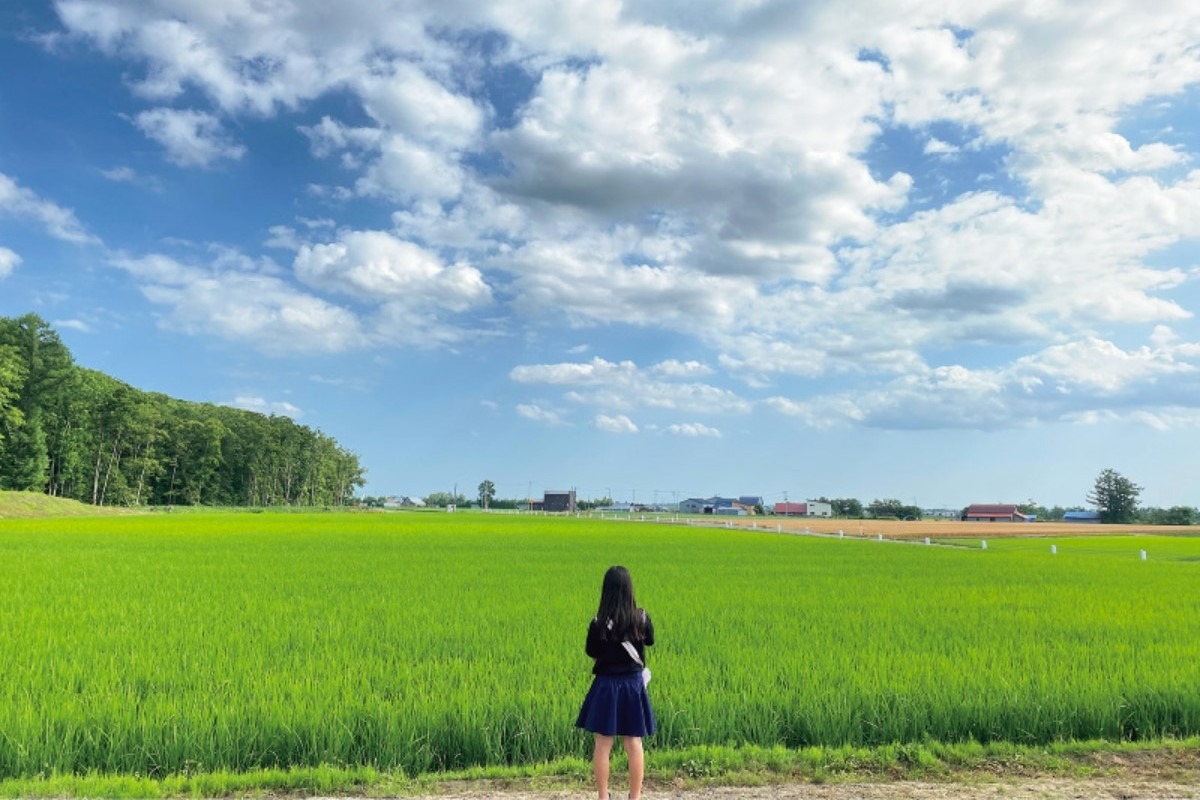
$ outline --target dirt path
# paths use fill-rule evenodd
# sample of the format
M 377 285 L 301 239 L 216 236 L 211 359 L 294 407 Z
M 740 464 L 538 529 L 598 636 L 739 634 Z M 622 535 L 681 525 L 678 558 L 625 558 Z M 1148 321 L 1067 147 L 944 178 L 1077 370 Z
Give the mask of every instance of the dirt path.
M 1018 779 L 995 779 L 982 782 L 925 782 L 899 781 L 875 783 L 786 784 L 752 788 L 726 787 L 686 789 L 659 789 L 642 793 L 644 800 L 978 800 L 1168 800 L 1200 797 L 1200 787 L 1195 780 L 1173 780 L 1130 778 L 1077 779 L 1064 778 L 1022 778 Z M 537 792 L 475 787 L 447 787 L 447 793 L 422 796 L 408 800 L 594 800 L 591 792 L 558 790 Z M 613 792 L 613 800 L 620 800 L 624 795 Z

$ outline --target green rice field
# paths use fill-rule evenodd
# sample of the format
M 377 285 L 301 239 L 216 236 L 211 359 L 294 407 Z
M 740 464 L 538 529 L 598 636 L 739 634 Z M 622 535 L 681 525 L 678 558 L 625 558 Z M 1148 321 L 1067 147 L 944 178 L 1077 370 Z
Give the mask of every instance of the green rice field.
M 0 777 L 94 772 L 150 775 L 317 765 L 364 766 L 410 774 L 468 766 L 533 763 L 590 752 L 590 738 L 572 725 L 591 674 L 583 643 L 605 568 L 618 562 L 631 568 L 641 602 L 652 613 L 660 643 L 650 650 L 651 694 L 660 725 L 652 750 L 731 744 L 803 746 L 939 742 L 1047 743 L 1079 739 L 1136 740 L 1200 735 L 1200 538 L 1131 537 L 1067 540 L 1012 540 L 947 547 L 603 521 L 472 514 L 190 514 L 42 520 L 0 520 Z

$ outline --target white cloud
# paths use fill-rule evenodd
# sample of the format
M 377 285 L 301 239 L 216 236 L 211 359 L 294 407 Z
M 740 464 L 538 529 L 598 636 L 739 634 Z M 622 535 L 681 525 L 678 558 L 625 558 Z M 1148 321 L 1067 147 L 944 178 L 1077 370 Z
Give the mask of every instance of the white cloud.
M 40 197 L 33 191 L 19 185 L 15 180 L 0 172 L 0 214 L 36 222 L 52 237 L 77 244 L 97 244 L 99 240 L 88 233 L 72 211 Z
M 102 175 L 109 180 L 116 182 L 136 183 L 138 179 L 136 171 L 126 165 L 105 170 L 101 170 Z
M 526 419 L 554 427 L 567 425 L 562 412 L 544 408 L 536 404 L 517 404 L 516 409 L 517 414 Z
M 698 361 L 693 360 L 682 362 L 675 359 L 669 359 L 652 366 L 652 371 L 662 376 L 672 378 L 701 377 L 713 374 L 712 368 Z
M 8 277 L 22 261 L 21 257 L 15 252 L 10 249 L 0 246 L 0 280 Z
M 88 323 L 79 319 L 67 319 L 63 320 L 55 320 L 51 323 L 55 329 L 69 329 L 78 331 L 84 333 L 92 333 L 92 328 Z
M 341 352 L 369 344 L 370 338 L 353 312 L 297 290 L 276 276 L 252 271 L 215 269 L 211 266 L 184 264 L 160 253 L 136 258 L 122 255 L 112 257 L 112 264 L 133 276 L 147 299 L 168 309 L 160 324 L 164 327 L 192 334 L 214 335 L 270 354 L 281 355 Z
M 128 166 L 118 166 L 108 169 L 100 170 L 100 174 L 106 179 L 116 183 L 125 183 L 147 189 L 154 192 L 163 192 L 163 184 L 157 177 L 140 175 L 136 170 Z
M 221 404 L 266 415 L 289 417 L 294 420 L 300 419 L 303 415 L 302 410 L 290 402 L 284 401 L 270 401 L 260 396 L 244 395 L 239 395 L 232 401 Z
M 382 231 L 345 231 L 332 243 L 300 246 L 293 266 L 297 275 L 306 284 L 369 301 L 395 300 L 410 306 L 431 305 L 458 312 L 491 303 L 491 291 L 479 270 L 462 263 L 445 266 L 436 253 Z
M 314 157 L 338 159 L 345 185 L 318 188 L 325 199 L 379 203 L 391 212 L 392 231 L 358 231 L 301 222 L 271 228 L 269 244 L 292 249 L 303 292 L 265 269 L 204 268 L 223 290 L 256 279 L 276 311 L 300 296 L 316 304 L 311 314 L 354 321 L 339 343 L 451 343 L 468 334 L 446 319 L 493 306 L 506 325 L 630 326 L 682 335 L 754 390 L 783 383 L 769 404 L 823 423 L 996 426 L 1093 412 L 1116 399 L 1173 420 L 1138 383 L 1186 385 L 1192 358 L 1161 332 L 1145 352 L 1115 346 L 1126 326 L 1191 326 L 1194 310 L 1183 292 L 1188 265 L 1170 263 L 1171 247 L 1195 242 L 1200 225 L 1200 180 L 1189 141 L 1158 119 L 1143 125 L 1148 101 L 1177 112 L 1200 81 L 1200 11 L 1184 4 L 1101 0 L 1083 7 L 1002 2 L 816 4 L 551 2 L 413 3 L 386 9 L 366 0 L 346 0 L 333 16 L 316 0 L 270 5 L 182 0 L 167 7 L 130 0 L 63 0 L 55 6 L 69 37 L 121 60 L 136 92 L 158 103 L 207 102 L 209 110 L 153 109 L 136 118 L 178 163 L 204 166 L 245 153 L 221 125 L 297 110 Z M 517 367 L 513 380 L 559 386 L 567 399 L 613 412 L 666 407 L 700 413 L 749 410 L 750 400 L 699 380 L 713 373 L 704 362 L 669 359 L 653 367 L 611 362 Z M 62 239 L 91 240 L 73 215 L 8 182 L 0 175 L 0 211 L 37 220 Z M 172 310 L 168 323 L 224 331 L 215 299 L 189 314 L 166 265 L 145 258 L 146 282 Z M 907 173 L 878 155 L 894 137 L 912 136 L 928 156 Z M 315 117 L 308 100 L 343 91 L 360 115 Z M 972 350 L 990 364 L 999 346 L 1008 366 L 931 365 L 949 351 Z M 857 391 L 823 395 L 815 380 L 792 393 L 795 380 L 832 376 L 854 383 Z M 500 97 L 522 82 L 495 83 L 503 69 L 529 77 L 529 96 Z M 370 320 L 321 298 L 322 293 L 370 307 Z M 498 48 L 476 47 L 478 31 L 494 32 Z M 316 343 L 301 323 L 297 342 Z
M 223 130 L 220 122 L 214 115 L 201 111 L 158 108 L 139 113 L 134 119 L 134 123 L 145 135 L 163 146 L 170 161 L 184 167 L 208 167 L 218 160 L 239 160 L 245 153 L 247 148 L 230 140 Z
M 899 429 L 952 428 L 1000 429 L 1052 422 L 1109 419 L 1130 419 L 1159 427 L 1191 416 L 1179 413 L 1200 391 L 1200 343 L 1161 344 L 1129 351 L 1095 337 L 1049 347 L 995 369 L 973 369 L 956 365 L 915 370 L 875 389 L 795 399 L 777 395 L 764 402 L 780 413 L 801 418 L 809 427 L 824 428 L 852 425 Z
M 707 426 L 701 423 L 681 423 L 669 425 L 665 428 L 666 432 L 679 436 L 692 437 L 721 438 L 721 433 L 718 429 Z
M 927 155 L 951 155 L 959 152 L 959 148 L 956 146 L 936 138 L 930 138 L 926 143 L 923 152 Z
M 552 385 L 571 388 L 565 396 L 569 400 L 610 410 L 625 410 L 639 408 L 671 409 L 703 413 L 743 413 L 750 410 L 752 404 L 731 391 L 703 383 L 660 380 L 640 368 L 632 361 L 613 362 L 597 357 L 591 361 L 519 366 L 510 370 L 510 378 L 518 383 Z
M 612 433 L 623 434 L 638 433 L 638 426 L 627 416 L 623 415 L 609 416 L 604 414 L 597 414 L 594 419 L 593 425 L 599 430 Z

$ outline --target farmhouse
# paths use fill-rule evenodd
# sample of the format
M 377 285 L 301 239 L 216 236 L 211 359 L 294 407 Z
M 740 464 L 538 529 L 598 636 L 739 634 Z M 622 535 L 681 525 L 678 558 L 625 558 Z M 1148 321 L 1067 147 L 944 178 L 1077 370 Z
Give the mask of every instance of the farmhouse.
M 971 504 L 962 515 L 962 521 L 996 522 L 1030 522 L 1033 518 L 1019 512 L 1015 504 Z
M 774 512 L 777 516 L 802 517 L 832 517 L 832 508 L 831 503 L 811 500 L 802 503 L 784 502 L 775 503 Z

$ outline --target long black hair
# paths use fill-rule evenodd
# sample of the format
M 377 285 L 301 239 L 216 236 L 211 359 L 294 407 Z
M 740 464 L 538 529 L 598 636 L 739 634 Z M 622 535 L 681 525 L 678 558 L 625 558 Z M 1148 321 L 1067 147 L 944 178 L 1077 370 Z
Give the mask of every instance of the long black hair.
M 641 640 L 645 634 L 645 614 L 637 605 L 631 575 L 624 566 L 611 566 L 604 575 L 597 619 L 602 625 L 601 638 L 612 641 Z

